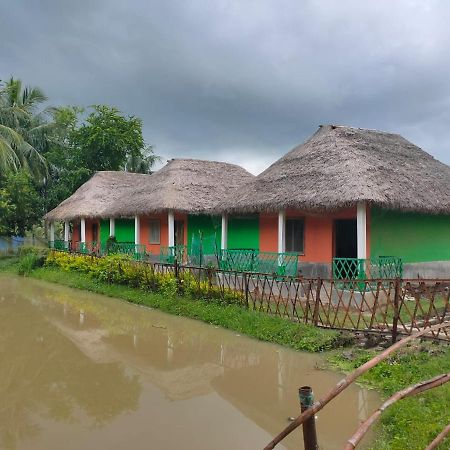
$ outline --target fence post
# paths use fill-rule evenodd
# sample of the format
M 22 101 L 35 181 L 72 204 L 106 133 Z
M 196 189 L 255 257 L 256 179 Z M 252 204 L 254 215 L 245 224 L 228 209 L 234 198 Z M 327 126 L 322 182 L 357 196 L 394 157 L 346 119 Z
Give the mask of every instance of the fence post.
M 396 343 L 398 332 L 397 327 L 398 329 L 399 309 L 399 300 L 400 294 L 401 282 L 400 278 L 397 277 L 395 280 L 394 291 L 394 314 L 393 318 L 392 335 L 392 344 Z
M 304 450 L 317 450 L 318 448 L 316 429 L 315 422 L 315 415 L 313 415 L 303 423 L 303 434 Z M 304 387 L 299 388 L 299 397 L 301 409 L 302 413 L 313 406 L 314 402 L 314 397 L 313 392 L 311 387 L 307 386 L 302 386 Z
M 316 327 L 318 325 L 319 313 L 320 299 L 320 295 L 322 284 L 323 283 L 321 278 L 319 277 L 317 281 L 316 294 L 316 295 L 314 306 L 313 319 L 313 323 Z
M 246 307 L 248 310 L 249 306 L 249 285 L 248 274 L 244 272 L 244 281 L 245 297 Z

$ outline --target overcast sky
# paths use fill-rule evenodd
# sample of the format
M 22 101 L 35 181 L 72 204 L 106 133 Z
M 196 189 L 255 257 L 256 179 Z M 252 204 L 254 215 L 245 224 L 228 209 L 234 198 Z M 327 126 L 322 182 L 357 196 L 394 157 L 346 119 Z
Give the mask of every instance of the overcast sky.
M 40 86 L 50 98 L 52 104 L 88 105 L 98 103 L 112 104 L 125 113 L 143 118 L 145 139 L 165 158 L 188 157 L 222 160 L 240 164 L 256 174 L 315 132 L 319 124 L 333 123 L 398 132 L 442 161 L 450 163 L 450 1 L 375 0 L 371 1 L 243 0 L 160 0 L 68 0 L 10 1 L 2 0 L 0 34 L 0 80 L 13 75 L 28 84 Z

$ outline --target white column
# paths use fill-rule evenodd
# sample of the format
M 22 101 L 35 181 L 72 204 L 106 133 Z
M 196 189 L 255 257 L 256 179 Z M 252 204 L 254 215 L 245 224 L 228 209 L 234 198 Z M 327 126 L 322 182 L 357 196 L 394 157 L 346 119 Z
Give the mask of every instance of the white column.
M 82 218 L 80 222 L 80 241 L 83 243 L 87 242 L 86 241 L 86 222 L 84 218 Z
M 50 244 L 51 248 L 54 248 L 55 234 L 55 228 L 54 223 L 52 220 L 50 223 Z
M 280 211 L 278 214 L 278 253 L 284 253 L 285 251 L 286 246 L 285 241 L 286 241 L 285 236 L 285 222 L 286 220 L 285 211 Z
M 115 235 L 115 220 L 114 218 L 110 218 L 109 223 L 109 235 L 110 237 L 114 237 Z
M 70 248 L 69 247 L 69 223 L 70 222 L 66 221 L 64 223 L 64 244 L 66 249 Z
M 168 246 L 171 247 L 175 245 L 175 226 L 174 215 L 173 211 L 169 211 L 168 214 Z
M 221 247 L 222 251 L 227 249 L 228 231 L 228 219 L 227 215 L 223 214 L 222 216 L 221 231 Z
M 139 245 L 140 241 L 140 220 L 139 216 L 135 216 L 135 244 L 138 245 Z
M 366 259 L 367 255 L 366 244 L 366 229 L 367 225 L 366 218 L 366 202 L 358 202 L 357 207 L 357 255 L 358 259 Z

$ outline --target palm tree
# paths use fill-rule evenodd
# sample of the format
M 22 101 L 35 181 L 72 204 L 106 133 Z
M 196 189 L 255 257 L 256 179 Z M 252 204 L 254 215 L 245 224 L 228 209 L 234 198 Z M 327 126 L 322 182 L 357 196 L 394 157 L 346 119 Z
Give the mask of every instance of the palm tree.
M 22 81 L 12 78 L 0 88 L 0 170 L 5 171 L 16 171 L 22 168 L 27 170 L 37 177 L 43 176 L 46 172 L 46 165 L 45 160 L 41 153 L 48 146 L 50 133 L 54 126 L 53 121 L 49 121 L 49 117 L 52 113 L 52 109 L 48 107 L 38 112 L 38 107 L 48 99 L 39 88 L 22 87 Z
M 135 153 L 130 154 L 127 159 L 125 163 L 124 170 L 128 172 L 140 173 L 147 174 L 152 173 L 152 169 L 155 163 L 161 160 L 161 158 L 153 153 L 153 146 L 146 146 L 141 152 Z

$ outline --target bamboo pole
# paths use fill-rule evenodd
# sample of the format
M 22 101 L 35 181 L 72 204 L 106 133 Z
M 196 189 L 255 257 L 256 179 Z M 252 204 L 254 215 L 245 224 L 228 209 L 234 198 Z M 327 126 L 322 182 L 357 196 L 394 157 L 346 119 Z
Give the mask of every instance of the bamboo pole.
M 450 373 L 439 375 L 429 380 L 423 381 L 399 391 L 393 395 L 387 400 L 365 421 L 361 424 L 357 430 L 349 440 L 343 450 L 354 450 L 359 443 L 373 424 L 387 408 L 391 406 L 398 401 L 408 397 L 413 396 L 425 391 L 442 385 L 450 381 Z
M 437 447 L 444 439 L 450 432 L 450 422 L 439 435 L 427 446 L 425 450 L 433 450 L 437 448 Z
M 349 374 L 342 380 L 327 394 L 319 400 L 315 402 L 313 406 L 304 412 L 293 421 L 266 446 L 263 450 L 271 450 L 288 435 L 305 421 L 314 415 L 350 385 L 360 376 L 372 368 L 380 362 L 386 359 L 393 353 L 412 340 L 432 331 L 444 328 L 450 327 L 450 322 L 445 322 L 422 330 L 407 337 L 397 342 Z

